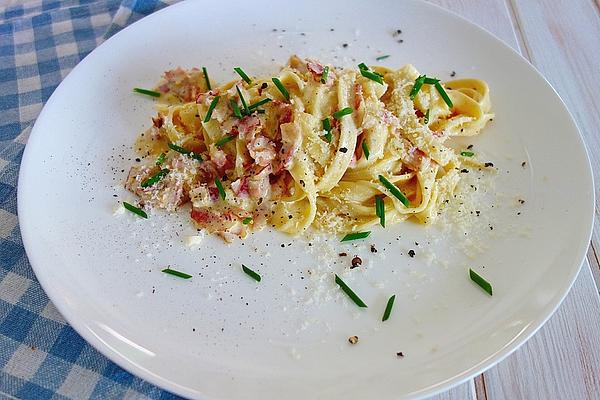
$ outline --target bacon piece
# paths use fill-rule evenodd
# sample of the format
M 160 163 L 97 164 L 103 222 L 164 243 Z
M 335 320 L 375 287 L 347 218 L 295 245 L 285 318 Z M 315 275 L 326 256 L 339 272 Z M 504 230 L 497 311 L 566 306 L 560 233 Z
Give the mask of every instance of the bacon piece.
M 153 124 L 156 128 L 160 129 L 162 126 L 164 122 L 164 117 L 159 113 L 158 113 L 156 118 L 152 117 Z
M 300 148 L 302 141 L 302 136 L 297 124 L 293 123 L 288 123 L 280 125 L 282 138 L 281 159 L 283 168 L 289 169 L 292 164 L 293 158 Z
M 247 198 L 249 195 L 249 191 L 248 178 L 244 176 L 244 177 L 238 179 L 232 182 L 231 185 L 232 190 L 237 197 Z
M 248 183 L 249 193 L 251 197 L 255 199 L 266 198 L 269 192 L 270 186 L 269 176 L 272 171 L 271 165 L 267 165 L 260 170 L 248 179 Z
M 209 145 L 209 152 L 210 158 L 214 163 L 218 171 L 224 171 L 231 168 L 233 165 L 227 154 L 221 149 L 220 149 L 213 144 Z
M 424 166 L 424 164 L 430 162 L 430 158 L 421 150 L 416 147 L 411 147 L 408 152 L 408 156 L 406 160 L 404 160 L 407 165 L 413 170 L 417 170 Z
M 252 139 L 251 141 L 247 143 L 247 148 L 251 157 L 252 157 L 259 166 L 266 166 L 270 164 L 276 157 L 276 151 L 274 143 L 270 140 L 264 136 L 260 135 Z
M 421 110 L 417 109 L 415 109 L 415 115 L 419 118 L 421 118 L 425 116 L 425 115 Z
M 357 110 L 359 109 L 361 105 L 364 100 L 363 92 L 363 88 L 361 84 L 359 83 L 355 83 L 354 88 L 355 95 L 354 102 L 354 109 Z
M 312 75 L 314 80 L 316 81 L 320 80 L 322 75 L 324 71 L 324 67 L 320 63 L 310 60 L 308 60 L 306 64 L 308 70 Z
M 248 141 L 251 141 L 254 137 L 260 130 L 261 126 L 261 121 L 256 115 L 252 114 L 241 119 L 238 126 L 239 137 Z

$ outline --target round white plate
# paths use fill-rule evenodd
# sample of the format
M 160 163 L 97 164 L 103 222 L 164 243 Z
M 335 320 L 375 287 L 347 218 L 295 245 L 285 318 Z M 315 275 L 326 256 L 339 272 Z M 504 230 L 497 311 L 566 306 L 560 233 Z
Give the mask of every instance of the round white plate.
M 276 7 L 266 1 L 258 0 L 226 7 L 218 2 L 185 2 L 157 12 L 117 34 L 80 63 L 53 94 L 36 122 L 23 158 L 18 196 L 21 230 L 29 259 L 41 284 L 62 314 L 86 340 L 124 368 L 174 393 L 201 399 L 259 398 L 264 399 L 396 399 L 428 396 L 465 380 L 508 355 L 536 331 L 559 305 L 577 274 L 588 245 L 593 211 L 593 190 L 589 161 L 575 124 L 554 90 L 526 61 L 485 31 L 436 7 L 420 2 L 365 2 L 319 1 L 287 2 Z M 381 64 L 396 67 L 412 62 L 421 72 L 448 80 L 451 72 L 484 79 L 489 83 L 496 118 L 481 135 L 460 145 L 474 144 L 476 153 L 499 168 L 491 186 L 477 181 L 475 172 L 467 174 L 478 189 L 475 203 L 462 211 L 468 218 L 479 218 L 475 227 L 450 229 L 428 228 L 410 222 L 383 229 L 376 227 L 366 241 L 341 245 L 338 238 L 301 240 L 267 230 L 229 246 L 210 236 L 191 248 L 183 239 L 194 233 L 184 212 L 169 217 L 156 212 L 146 221 L 130 213 L 112 214 L 121 200 L 134 200 L 121 186 L 135 157 L 132 146 L 135 136 L 149 125 L 153 101 L 130 91 L 134 86 L 150 87 L 166 68 L 206 66 L 214 82 L 234 77 L 232 67 L 241 66 L 252 75 L 272 73 L 293 53 L 350 68 L 363 61 L 374 65 L 376 56 L 390 54 Z M 334 285 L 333 273 L 340 274 L 370 307 L 358 310 Z M 479 271 L 495 286 L 492 298 L 469 280 L 468 268 Z M 396 293 L 396 304 L 389 322 L 380 322 L 386 299 Z M 160 273 L 166 265 L 194 274 L 186 281 Z M 263 278 L 259 285 L 240 272 L 241 262 L 259 271 Z M 350 257 L 361 255 L 364 266 L 349 271 Z M 360 336 L 357 345 L 347 343 L 351 335 Z

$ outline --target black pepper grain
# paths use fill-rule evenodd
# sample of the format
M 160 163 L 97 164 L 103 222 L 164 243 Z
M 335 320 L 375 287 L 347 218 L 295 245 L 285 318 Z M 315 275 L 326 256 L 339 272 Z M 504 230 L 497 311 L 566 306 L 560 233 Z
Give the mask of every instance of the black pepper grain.
M 412 258 L 414 258 L 415 254 L 416 254 L 414 250 L 412 249 L 411 248 L 408 252 L 408 255 Z
M 491 162 L 487 162 L 483 165 L 486 167 L 494 167 L 494 164 Z
M 354 344 L 358 343 L 359 338 L 357 337 L 359 336 L 353 335 L 355 336 L 350 336 L 348 339 L 348 340 L 350 344 Z
M 340 152 L 345 153 L 349 150 L 348 149 L 344 147 L 343 147 L 339 149 Z
M 362 265 L 362 260 L 360 257 L 356 256 L 352 259 L 351 264 L 352 264 L 350 268 L 351 269 L 357 268 L 358 267 Z
M 371 252 L 373 253 L 377 253 L 378 250 L 376 248 L 374 244 L 371 244 L 370 249 Z

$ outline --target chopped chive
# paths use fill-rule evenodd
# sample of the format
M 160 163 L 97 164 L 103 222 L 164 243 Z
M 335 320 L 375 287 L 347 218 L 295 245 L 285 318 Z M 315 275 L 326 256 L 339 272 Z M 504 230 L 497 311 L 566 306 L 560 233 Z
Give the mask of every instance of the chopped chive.
M 133 88 L 133 91 L 142 94 L 147 95 L 153 97 L 160 97 L 161 95 L 161 93 L 154 91 L 146 89 L 135 87 L 137 88 Z
M 215 142 L 215 146 L 220 147 L 234 139 L 235 139 L 235 136 L 233 135 L 227 135 Z
M 241 222 L 245 225 L 246 225 L 250 224 L 253 220 L 253 218 L 251 217 L 247 217 Z
M 205 80 L 206 85 L 208 90 L 212 90 L 211 85 L 207 71 L 206 67 L 202 67 L 203 73 Z
M 159 166 L 163 164 L 165 160 L 166 156 L 166 155 L 164 152 L 160 154 L 156 160 L 155 165 Z
M 221 96 L 218 96 L 214 97 L 210 104 L 206 115 L 204 119 L 205 124 L 206 123 L 210 121 L 212 114 L 219 101 L 220 97 Z
M 193 276 L 186 273 L 172 269 L 168 267 L 164 269 L 161 272 L 178 277 L 184 279 L 189 279 Z
M 380 196 L 376 196 L 375 201 L 376 199 L 376 215 L 379 217 L 380 221 L 380 225 L 385 228 L 385 203 L 382 197 Z
M 492 294 L 492 285 L 486 280 L 471 269 L 469 269 L 469 272 L 471 280 L 478 284 L 479 286 L 491 296 Z
M 367 65 L 363 63 L 361 63 L 358 65 L 361 75 L 380 84 L 383 84 L 383 80 L 382 76 L 372 71 L 370 71 Z
M 331 142 L 332 138 L 331 128 L 331 124 L 329 118 L 326 118 L 322 120 L 322 124 L 323 128 L 326 132 L 323 136 L 327 142 Z
M 153 185 L 159 181 L 170 172 L 169 169 L 163 169 L 161 170 L 145 180 L 141 183 L 141 187 L 144 188 L 148 187 Z
M 367 308 L 367 306 L 353 290 L 336 274 L 335 275 L 335 281 L 351 300 L 357 305 L 362 308 Z
M 260 114 L 264 114 L 267 112 L 263 109 L 258 109 L 257 108 L 256 113 Z
M 289 100 L 290 98 L 289 92 L 278 78 L 272 78 L 273 83 L 274 83 L 286 100 Z
M 376 61 L 381 61 L 390 57 L 390 55 L 384 55 L 376 57 Z
M 254 109 L 271 101 L 273 100 L 269 98 L 265 98 L 265 99 L 259 101 L 248 106 L 249 111 L 250 110 Z
M 226 194 L 223 186 L 221 181 L 217 176 L 214 181 L 217 187 L 219 194 L 223 201 L 226 197 Z
M 448 95 L 439 81 L 435 83 L 435 87 L 442 98 L 449 108 L 453 108 L 453 104 L 451 100 Z
M 411 206 L 410 205 L 410 202 L 402 192 L 393 184 L 383 176 L 379 174 L 379 179 L 382 184 L 399 200 L 407 207 Z
M 140 208 L 137 207 L 132 205 L 132 204 L 125 202 L 123 202 L 123 204 L 124 208 L 136 214 L 141 217 L 146 219 L 148 218 L 147 213 Z
M 426 77 L 425 75 L 421 75 L 417 78 L 416 78 L 415 82 L 409 96 L 412 101 L 423 85 Z
M 474 152 L 468 151 L 461 151 L 460 154 L 461 156 L 468 157 L 472 157 L 474 156 Z
M 349 107 L 346 107 L 332 114 L 333 117 L 337 119 L 341 119 L 343 116 L 347 115 L 352 114 L 353 110 Z
M 195 153 L 180 146 L 176 145 L 172 143 L 168 143 L 168 147 L 173 150 L 180 153 L 188 156 L 201 162 L 203 160 L 200 154 L 195 154 Z
M 424 117 L 424 123 L 427 124 L 429 123 L 430 109 L 428 109 Z
M 249 84 L 251 83 L 251 80 L 247 74 L 239 67 L 235 67 L 234 69 L 235 73 L 236 71 L 244 81 Z
M 245 114 L 249 114 L 249 111 L 248 106 L 239 88 L 240 87 L 236 85 L 236 89 L 238 94 L 240 98 L 240 100 L 244 109 Z
M 388 300 L 382 319 L 382 323 L 383 322 L 389 319 L 394 303 L 395 299 L 395 295 L 392 295 Z
M 261 276 L 257 273 L 251 269 L 242 264 L 242 268 L 243 272 L 258 282 L 262 281 L 261 280 Z
M 329 70 L 329 66 L 325 66 L 322 74 L 320 79 L 321 83 L 326 84 L 327 82 Z
M 366 231 L 362 232 L 358 232 L 350 233 L 344 236 L 341 240 L 341 242 L 349 241 L 366 238 L 370 235 L 371 231 Z
M 240 118 L 242 118 L 243 117 L 240 109 L 237 103 L 237 102 L 232 99 L 230 99 L 230 104 L 233 111 L 235 117 Z
M 439 79 L 430 77 L 425 77 L 424 82 L 424 84 L 434 84 L 434 85 L 440 81 Z
M 368 160 L 370 155 L 369 149 L 367 144 L 365 140 L 362 141 L 362 146 L 361 146 L 366 159 Z

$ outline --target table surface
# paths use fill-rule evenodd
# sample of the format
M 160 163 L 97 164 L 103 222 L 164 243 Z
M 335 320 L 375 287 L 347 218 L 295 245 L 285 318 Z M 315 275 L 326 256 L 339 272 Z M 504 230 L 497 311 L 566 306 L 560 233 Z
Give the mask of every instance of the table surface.
M 450 10 L 485 28 L 520 53 L 540 71 L 558 92 L 575 118 L 587 146 L 593 169 L 600 165 L 600 99 L 597 95 L 600 79 L 600 3 L 589 0 L 567 1 L 545 0 L 430 0 L 432 2 Z M 600 285 L 600 223 L 597 216 L 600 197 L 596 191 L 596 215 L 591 243 L 584 263 L 571 291 L 553 316 L 527 343 L 503 361 L 471 380 L 432 398 L 436 400 L 555 399 L 600 399 Z M 0 6 L 24 3 L 27 0 L 0 0 Z M 600 174 L 595 175 L 596 188 L 600 187 Z

